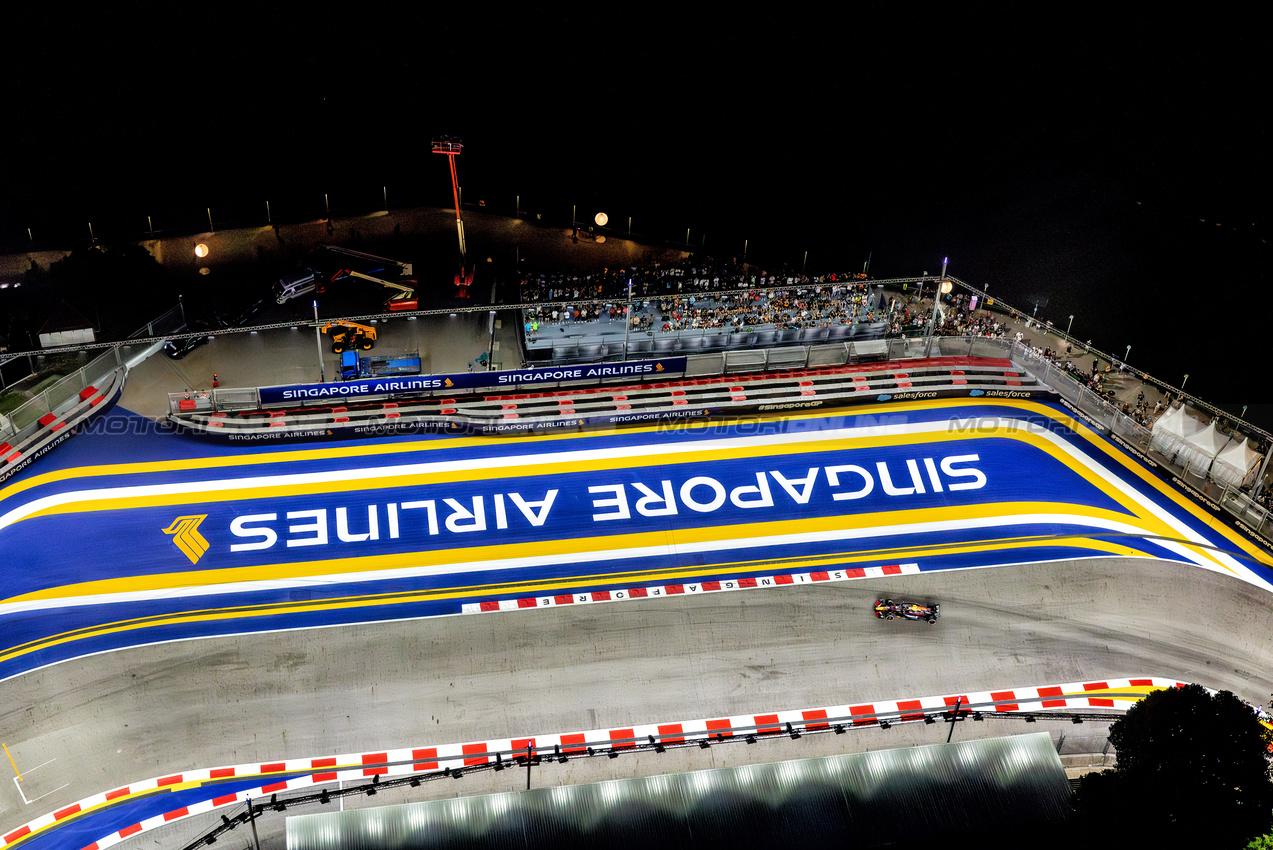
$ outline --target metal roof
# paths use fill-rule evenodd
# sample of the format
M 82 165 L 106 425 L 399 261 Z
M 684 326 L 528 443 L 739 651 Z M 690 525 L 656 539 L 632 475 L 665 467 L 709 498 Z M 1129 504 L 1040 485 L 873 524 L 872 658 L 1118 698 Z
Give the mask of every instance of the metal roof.
M 925 836 L 943 839 L 998 829 L 1040 828 L 1067 820 L 1071 790 L 1048 733 L 1035 734 L 739 767 L 349 811 L 289 817 L 286 826 L 288 850 L 395 850 L 399 848 L 555 848 L 603 842 L 607 848 L 665 846 L 802 847 L 830 840 L 845 847 L 908 843 Z

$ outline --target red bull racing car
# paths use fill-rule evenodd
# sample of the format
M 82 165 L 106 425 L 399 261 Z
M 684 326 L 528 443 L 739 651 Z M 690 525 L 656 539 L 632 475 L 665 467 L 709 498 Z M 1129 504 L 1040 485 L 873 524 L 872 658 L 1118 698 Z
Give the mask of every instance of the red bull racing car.
M 891 599 L 879 599 L 875 604 L 874 613 L 877 618 L 891 620 L 895 618 L 901 618 L 911 620 L 924 620 L 930 624 L 935 624 L 940 615 L 940 604 L 932 603 L 925 605 L 903 601 L 897 602 Z

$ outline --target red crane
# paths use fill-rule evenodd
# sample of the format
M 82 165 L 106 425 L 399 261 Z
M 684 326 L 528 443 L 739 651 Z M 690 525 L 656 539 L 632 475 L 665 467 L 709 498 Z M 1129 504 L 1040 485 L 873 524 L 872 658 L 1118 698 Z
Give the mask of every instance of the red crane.
M 458 297 L 468 297 L 468 288 L 472 281 L 472 274 L 466 270 L 466 249 L 463 224 L 460 210 L 458 180 L 455 159 L 462 151 L 463 141 L 454 137 L 441 137 L 432 141 L 432 152 L 447 156 L 452 183 L 460 257 L 460 268 L 455 279 Z

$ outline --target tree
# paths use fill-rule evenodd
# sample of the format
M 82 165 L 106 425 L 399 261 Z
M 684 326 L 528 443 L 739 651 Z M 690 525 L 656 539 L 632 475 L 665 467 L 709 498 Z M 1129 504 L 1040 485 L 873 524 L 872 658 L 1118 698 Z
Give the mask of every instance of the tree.
M 1268 747 L 1273 737 L 1244 703 L 1228 690 L 1213 695 L 1198 684 L 1153 692 L 1112 725 L 1108 739 L 1117 751 L 1117 768 L 1083 777 L 1076 800 L 1079 816 L 1095 828 L 1107 828 L 1165 830 L 1174 838 L 1201 842 L 1200 847 L 1243 847 L 1248 840 L 1266 833 L 1273 824 L 1273 782 L 1269 781 Z

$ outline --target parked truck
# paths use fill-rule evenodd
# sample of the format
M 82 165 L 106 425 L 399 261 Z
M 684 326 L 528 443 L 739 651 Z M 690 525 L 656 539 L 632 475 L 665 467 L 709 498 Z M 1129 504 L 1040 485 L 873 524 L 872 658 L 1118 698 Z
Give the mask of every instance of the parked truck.
M 372 356 L 368 355 L 360 355 L 357 351 L 347 350 L 342 353 L 341 362 L 341 380 L 345 381 L 386 376 L 411 375 L 421 374 L 422 369 L 421 360 L 418 352 Z

